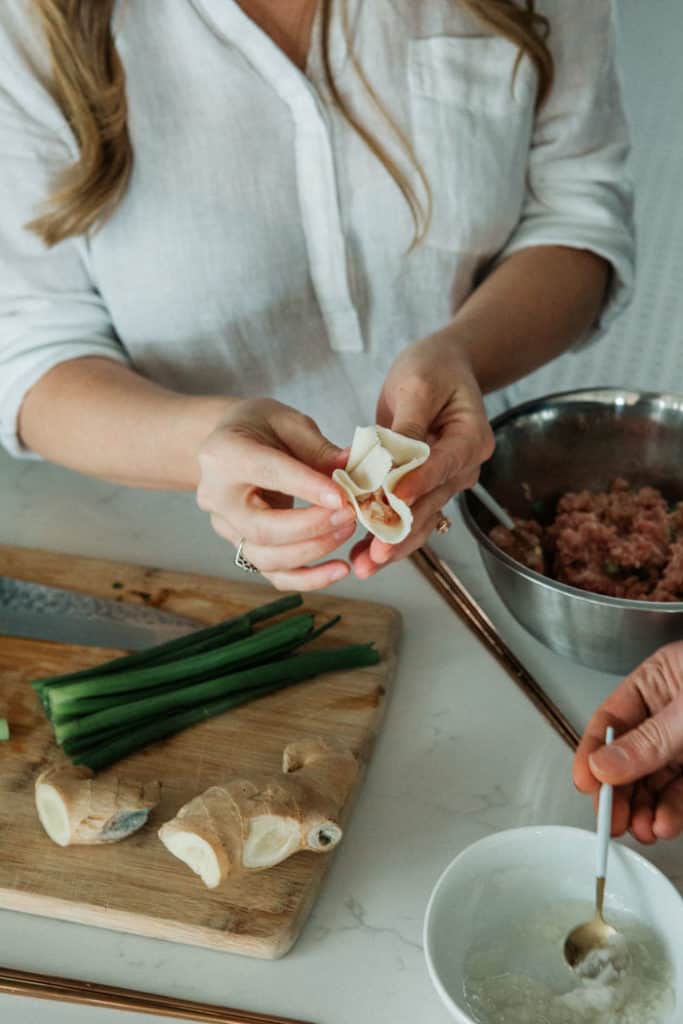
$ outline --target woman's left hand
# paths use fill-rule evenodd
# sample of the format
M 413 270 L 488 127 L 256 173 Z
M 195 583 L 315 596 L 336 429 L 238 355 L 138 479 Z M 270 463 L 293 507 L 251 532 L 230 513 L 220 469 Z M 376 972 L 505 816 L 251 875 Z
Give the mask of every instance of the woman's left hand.
M 447 329 L 411 345 L 399 355 L 387 375 L 377 406 L 377 423 L 397 432 L 430 443 L 430 457 L 423 465 L 405 477 L 396 489 L 396 494 L 411 506 L 414 520 L 409 538 L 396 546 L 368 537 L 355 546 L 350 554 L 355 576 L 366 579 L 388 563 L 404 558 L 423 544 L 438 522 L 444 505 L 457 493 L 471 486 L 478 479 L 480 464 L 491 456 L 494 446 L 493 434 L 487 418 L 480 389 L 468 358 L 451 331 Z

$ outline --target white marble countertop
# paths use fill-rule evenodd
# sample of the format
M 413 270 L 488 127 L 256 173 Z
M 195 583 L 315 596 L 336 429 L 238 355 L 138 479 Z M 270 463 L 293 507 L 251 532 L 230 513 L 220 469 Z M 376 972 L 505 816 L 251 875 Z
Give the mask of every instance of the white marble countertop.
M 0 960 L 5 966 L 70 976 L 300 1018 L 320 1024 L 444 1024 L 449 1019 L 429 981 L 421 947 L 422 918 L 431 888 L 447 863 L 469 843 L 495 830 L 531 823 L 593 825 L 591 805 L 574 791 L 570 777 L 571 753 L 501 669 L 411 564 L 402 564 L 365 583 L 346 581 L 337 588 L 345 596 L 362 596 L 396 605 L 405 619 L 398 680 L 367 779 L 316 906 L 296 947 L 282 960 L 268 963 L 0 910 Z M 112 558 L 182 570 L 233 576 L 232 551 L 213 535 L 191 496 L 130 491 L 87 479 L 41 463 L 17 463 L 0 454 L 0 542 Z M 614 680 L 582 670 L 546 651 L 513 623 L 486 581 L 475 548 L 459 523 L 440 545 L 530 668 L 546 683 L 578 726 Z M 0 1020 L 13 1024 L 106 1024 L 117 1018 L 122 1024 L 141 1024 L 150 1018 L 0 996 Z M 683 888 L 682 846 L 678 843 L 646 852 Z

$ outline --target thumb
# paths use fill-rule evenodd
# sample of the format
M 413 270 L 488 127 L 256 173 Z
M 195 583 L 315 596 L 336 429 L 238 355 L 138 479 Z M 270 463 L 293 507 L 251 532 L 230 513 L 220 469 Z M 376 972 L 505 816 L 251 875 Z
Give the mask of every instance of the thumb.
M 613 785 L 620 785 L 632 782 L 654 773 L 678 758 L 683 752 L 683 701 L 678 697 L 653 716 L 646 719 L 636 728 L 627 733 L 610 745 L 602 747 L 590 755 L 589 762 L 592 773 L 599 781 Z
M 426 440 L 431 424 L 438 410 L 434 410 L 434 403 L 432 394 L 425 394 L 423 389 L 420 394 L 406 387 L 399 389 L 395 399 L 391 429 L 397 433 L 422 441 Z
M 279 435 L 293 456 L 305 464 L 319 472 L 329 475 L 334 469 L 344 465 L 346 461 L 345 450 L 340 448 L 332 442 L 322 433 L 313 419 L 304 415 L 285 416 L 277 425 Z

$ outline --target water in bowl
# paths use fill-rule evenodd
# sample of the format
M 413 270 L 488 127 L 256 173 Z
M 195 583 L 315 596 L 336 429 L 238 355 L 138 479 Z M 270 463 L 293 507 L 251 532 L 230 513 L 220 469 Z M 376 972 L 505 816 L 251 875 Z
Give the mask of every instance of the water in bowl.
M 553 906 L 547 906 L 506 929 L 504 934 L 484 935 L 468 952 L 465 963 L 464 996 L 469 1012 L 479 1024 L 639 1024 L 661 1024 L 669 1019 L 675 1005 L 672 966 L 663 943 L 656 933 L 626 912 L 610 914 L 610 920 L 620 932 L 624 946 L 596 959 L 589 970 L 578 976 L 567 966 L 563 952 L 564 940 L 576 923 L 591 918 L 594 909 L 589 902 L 568 900 Z

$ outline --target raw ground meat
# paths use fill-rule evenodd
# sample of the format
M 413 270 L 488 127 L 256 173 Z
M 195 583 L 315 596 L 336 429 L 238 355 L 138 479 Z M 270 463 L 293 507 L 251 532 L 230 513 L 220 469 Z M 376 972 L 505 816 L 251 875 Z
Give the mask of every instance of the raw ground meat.
M 617 479 L 606 492 L 569 492 L 560 498 L 553 523 L 546 527 L 533 520 L 514 518 L 520 536 L 498 525 L 490 533 L 491 539 L 503 550 L 517 560 L 548 576 L 581 589 L 609 596 L 652 601 L 683 601 L 683 501 L 671 508 L 659 490 L 649 487 L 633 490 L 625 480 Z M 532 537 L 540 546 L 535 549 L 528 543 Z
M 369 519 L 377 523 L 394 526 L 398 525 L 401 521 L 400 517 L 393 508 L 389 505 L 384 491 L 381 488 L 376 491 L 362 497 L 356 499 L 359 508 L 362 509 Z

